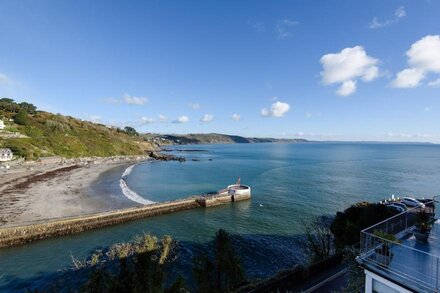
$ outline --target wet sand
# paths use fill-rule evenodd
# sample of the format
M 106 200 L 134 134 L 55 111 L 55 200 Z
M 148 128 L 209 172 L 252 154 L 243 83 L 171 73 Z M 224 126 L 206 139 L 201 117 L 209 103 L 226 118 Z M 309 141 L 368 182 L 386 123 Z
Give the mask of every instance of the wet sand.
M 101 192 L 92 187 L 93 183 L 99 179 L 102 173 L 118 167 L 123 168 L 145 159 L 145 157 L 136 157 L 138 158 L 100 159 L 84 162 L 73 162 L 65 164 L 49 164 L 45 165 L 37 164 L 16 167 L 6 173 L 0 174 L 0 227 L 13 226 L 37 222 L 42 222 L 52 219 L 89 214 L 106 211 L 119 207 L 112 206 L 110 196 L 114 197 L 114 194 L 110 195 L 104 190 Z M 121 198 L 125 205 L 136 205 L 136 203 L 131 203 L 125 199 Z M 117 196 L 123 197 L 122 193 Z

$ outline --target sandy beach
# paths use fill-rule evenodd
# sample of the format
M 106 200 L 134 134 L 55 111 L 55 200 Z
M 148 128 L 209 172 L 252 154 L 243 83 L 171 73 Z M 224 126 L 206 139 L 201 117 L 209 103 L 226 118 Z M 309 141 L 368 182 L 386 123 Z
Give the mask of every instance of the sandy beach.
M 68 162 L 47 164 L 35 163 L 14 166 L 9 171 L 0 173 L 0 226 L 12 226 L 36 222 L 43 222 L 50 219 L 81 215 L 95 213 L 109 210 L 109 205 L 105 195 L 100 196 L 95 194 L 91 194 L 90 186 L 102 173 L 118 166 L 127 166 L 146 159 L 146 157 L 119 157 L 117 158 L 98 158 L 78 160 L 72 160 Z

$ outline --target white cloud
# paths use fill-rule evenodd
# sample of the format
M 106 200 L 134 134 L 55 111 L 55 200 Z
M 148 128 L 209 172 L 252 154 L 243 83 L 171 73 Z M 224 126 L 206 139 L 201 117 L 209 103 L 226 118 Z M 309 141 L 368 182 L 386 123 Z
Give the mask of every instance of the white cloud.
M 0 85 L 8 85 L 12 83 L 11 79 L 6 75 L 2 73 L 0 73 Z
M 160 114 L 159 115 L 159 122 L 167 122 L 168 121 L 168 117 L 164 115 Z
M 313 116 L 313 114 L 309 112 L 306 112 L 305 115 L 306 118 L 312 118 Z
M 212 114 L 204 114 L 202 118 L 201 117 L 200 121 L 205 123 L 213 121 L 214 117 Z
M 143 105 L 147 103 L 149 99 L 146 97 L 140 97 L 132 96 L 127 93 L 125 93 L 123 97 L 123 101 L 128 104 L 139 105 Z
M 352 48 L 346 48 L 338 53 L 327 54 L 321 57 L 320 61 L 324 70 L 321 73 L 323 83 L 329 85 L 337 83 L 341 83 L 341 87 L 336 92 L 338 95 L 347 96 L 354 93 L 356 90 L 356 80 L 359 78 L 366 82 L 372 81 L 379 76 L 379 70 L 377 66 L 378 59 L 368 56 L 363 47 L 361 46 L 356 46 Z
M 421 81 L 425 78 L 425 74 L 422 70 L 415 68 L 410 68 L 402 70 L 398 73 L 396 79 L 391 82 L 391 86 L 395 87 L 396 88 L 410 88 L 419 86 Z
M 406 12 L 405 7 L 401 6 L 395 10 L 394 16 L 393 18 L 382 21 L 379 21 L 377 17 L 374 17 L 369 26 L 371 29 L 375 29 L 383 27 L 396 23 L 402 18 L 406 16 Z
M 410 88 L 419 86 L 429 73 L 440 73 L 440 35 L 428 35 L 412 44 L 410 49 L 406 52 L 409 67 L 396 74 L 396 79 L 391 82 L 391 86 L 398 88 Z M 436 85 L 437 81 L 440 85 L 440 81 L 435 80 L 435 81 L 428 83 L 429 86 Z
M 336 92 L 338 95 L 343 96 L 348 96 L 352 94 L 356 91 L 356 81 L 350 80 L 346 81 L 344 81 L 340 87 Z
M 233 114 L 231 117 L 232 120 L 236 121 L 240 121 L 241 119 L 241 115 L 237 114 Z
M 287 19 L 285 19 L 278 21 L 278 22 L 275 29 L 277 34 L 277 37 L 281 39 L 284 39 L 290 37 L 292 33 L 291 31 L 291 27 L 292 27 L 299 24 L 299 23 L 300 22 Z
M 269 108 L 271 109 L 265 108 L 264 107 L 261 111 L 261 116 L 266 117 L 283 117 L 285 113 L 287 113 L 290 109 L 290 104 L 278 101 L 270 105 L 272 106 Z
M 104 99 L 104 102 L 110 104 L 116 104 L 123 103 L 135 105 L 143 105 L 145 104 L 150 100 L 146 97 L 140 97 L 132 96 L 127 93 L 124 93 L 123 97 L 121 99 L 113 98 L 112 97 Z
M 437 88 L 440 87 L 440 78 L 437 79 L 428 83 L 428 86 L 431 87 Z
M 179 116 L 175 121 L 174 119 L 173 123 L 185 123 L 189 122 L 189 120 L 188 116 L 183 115 L 181 116 Z
M 150 124 L 155 122 L 156 121 L 155 119 L 150 117 L 144 117 L 146 116 L 142 117 L 141 118 L 141 122 L 144 124 Z
M 431 112 L 432 110 L 432 108 L 430 107 L 425 107 L 424 110 L 426 112 Z
M 199 107 L 201 107 L 199 103 L 189 103 L 189 107 L 194 110 L 197 110 L 201 108 Z

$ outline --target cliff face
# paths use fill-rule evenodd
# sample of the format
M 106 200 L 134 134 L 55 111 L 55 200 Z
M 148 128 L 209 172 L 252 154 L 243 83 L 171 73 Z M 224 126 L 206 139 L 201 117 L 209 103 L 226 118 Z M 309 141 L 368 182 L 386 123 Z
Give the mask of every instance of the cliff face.
M 198 144 L 222 144 L 245 143 L 260 143 L 267 142 L 288 143 L 292 143 L 307 142 L 307 140 L 301 139 L 286 139 L 264 138 L 250 138 L 239 136 L 213 133 L 207 134 L 198 134 L 176 135 L 164 135 L 146 134 L 145 136 L 148 140 L 158 144 L 159 145 L 165 145 Z

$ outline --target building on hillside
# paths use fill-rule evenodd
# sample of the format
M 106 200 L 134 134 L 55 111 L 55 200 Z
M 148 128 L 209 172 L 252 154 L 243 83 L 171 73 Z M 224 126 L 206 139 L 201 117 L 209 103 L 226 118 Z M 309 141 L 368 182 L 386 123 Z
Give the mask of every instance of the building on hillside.
M 0 120 L 0 130 L 1 130 L 5 129 L 5 125 L 3 121 L 4 120 Z
M 400 293 L 423 292 L 440 292 L 440 226 L 439 213 L 435 211 L 436 196 L 432 202 L 425 202 L 420 207 L 411 208 L 362 231 L 360 236 L 360 255 L 355 259 L 365 271 L 365 293 L 380 292 Z M 421 221 L 421 213 L 429 217 L 424 216 L 428 228 L 422 230 L 420 225 Z
M 8 148 L 0 148 L 0 161 L 9 161 L 13 159 L 13 152 Z

